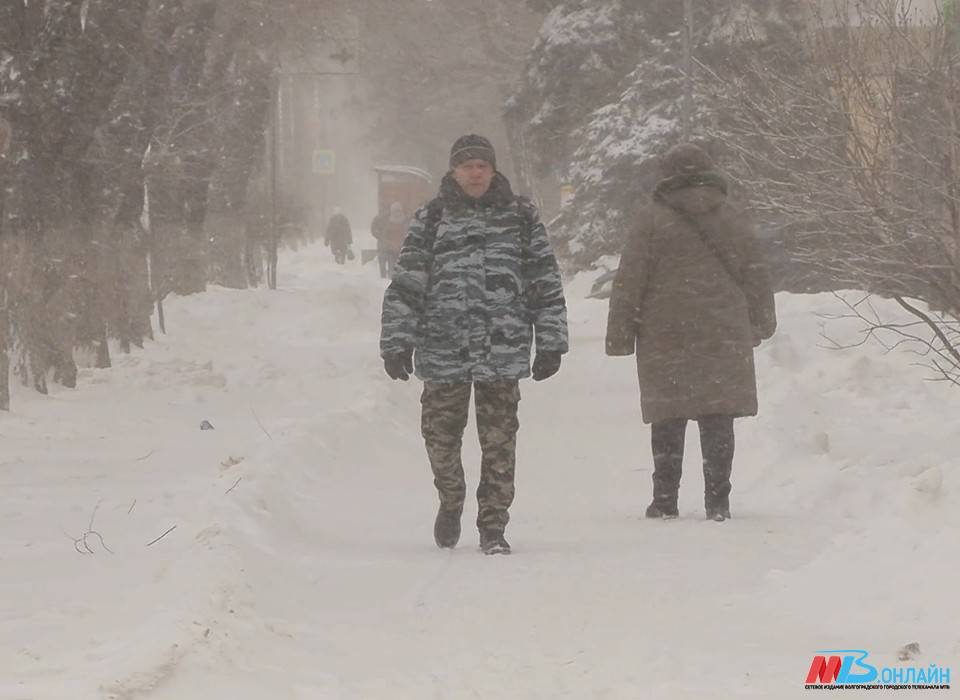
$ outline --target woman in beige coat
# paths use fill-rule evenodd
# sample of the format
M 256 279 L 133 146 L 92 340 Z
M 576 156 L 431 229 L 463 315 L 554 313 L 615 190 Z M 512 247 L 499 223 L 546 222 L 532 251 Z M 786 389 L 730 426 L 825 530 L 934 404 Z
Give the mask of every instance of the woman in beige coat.
M 657 186 L 650 206 L 638 214 L 620 262 L 611 297 L 606 343 L 607 355 L 622 356 L 636 353 L 643 419 L 651 428 L 654 463 L 653 501 L 646 511 L 646 517 L 676 518 L 686 424 L 691 418 L 699 423 L 705 481 L 706 518 L 721 521 L 730 517 L 729 498 L 734 445 L 733 418 L 757 414 L 757 396 L 753 348 L 774 333 L 777 324 L 771 282 L 759 254 L 757 242 L 748 224 L 727 201 L 727 183 L 704 150 L 692 144 L 683 144 L 670 150 L 661 161 L 663 178 Z

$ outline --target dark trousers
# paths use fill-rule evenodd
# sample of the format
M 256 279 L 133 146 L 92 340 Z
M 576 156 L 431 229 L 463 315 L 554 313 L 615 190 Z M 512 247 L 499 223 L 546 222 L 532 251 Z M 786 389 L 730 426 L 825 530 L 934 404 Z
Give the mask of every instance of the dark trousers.
M 398 257 L 398 252 L 388 249 L 381 249 L 378 253 L 378 260 L 381 278 L 389 278 L 392 274 L 393 267 L 397 261 Z
M 705 505 L 707 509 L 729 509 L 730 481 L 735 444 L 734 438 L 733 417 L 722 415 L 708 415 L 696 419 L 699 425 L 705 484 Z M 651 441 L 655 468 L 653 476 L 654 503 L 669 510 L 675 510 L 682 471 L 685 435 L 688 419 L 683 418 L 654 423 L 651 432 Z

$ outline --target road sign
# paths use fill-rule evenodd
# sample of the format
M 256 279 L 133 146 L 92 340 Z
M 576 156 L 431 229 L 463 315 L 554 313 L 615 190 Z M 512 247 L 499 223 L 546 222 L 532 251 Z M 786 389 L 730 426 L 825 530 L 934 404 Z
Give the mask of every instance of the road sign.
M 336 159 L 334 150 L 315 149 L 313 153 L 313 173 L 317 175 L 331 175 L 335 174 Z

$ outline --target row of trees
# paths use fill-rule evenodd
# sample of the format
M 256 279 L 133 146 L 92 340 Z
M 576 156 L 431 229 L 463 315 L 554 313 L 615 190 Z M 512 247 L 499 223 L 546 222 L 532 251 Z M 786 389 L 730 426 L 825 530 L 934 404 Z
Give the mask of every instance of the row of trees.
M 815 4 L 780 0 L 699 0 L 694 3 L 694 75 L 684 72 L 682 2 L 655 1 L 572 1 L 553 3 L 528 66 L 526 78 L 507 110 L 519 139 L 531 145 L 533 177 L 553 175 L 576 186 L 574 205 L 563 208 L 554 228 L 560 250 L 571 269 L 583 269 L 620 250 L 634 210 L 652 191 L 659 155 L 682 139 L 684 96 L 693 83 L 693 137 L 711 151 L 736 182 L 736 195 L 754 216 L 770 250 L 781 288 L 804 292 L 851 288 L 895 296 L 915 321 L 898 325 L 851 304 L 871 335 L 891 335 L 890 344 L 911 343 L 940 378 L 960 381 L 957 314 L 960 310 L 960 201 L 960 135 L 957 111 L 960 106 L 960 35 L 952 3 L 894 0 L 824 0 Z M 924 311 L 905 297 L 923 298 L 933 310 Z
M 267 130 L 280 46 L 325 40 L 336 25 L 323 20 L 345 10 L 360 12 L 366 102 L 357 108 L 371 117 L 371 137 L 387 155 L 443 170 L 447 143 L 465 130 L 488 131 L 497 141 L 506 91 L 521 76 L 506 104 L 506 169 L 512 163 L 521 190 L 541 195 L 563 180 L 575 184 L 577 205 L 564 208 L 552 230 L 566 265 L 579 270 L 620 249 L 632 210 L 653 187 L 658 155 L 681 139 L 683 98 L 693 79 L 694 132 L 734 176 L 740 196 L 786 264 L 777 276 L 791 289 L 858 288 L 924 298 L 937 310 L 916 321 L 934 336 L 926 351 L 947 376 L 956 377 L 957 250 L 959 244 L 957 86 L 958 35 L 951 5 L 937 5 L 920 20 L 904 0 L 858 0 L 842 13 L 808 11 L 817 4 L 779 0 L 698 0 L 694 5 L 695 75 L 685 75 L 682 58 L 683 4 L 669 0 L 528 0 L 525 7 L 505 1 L 458 0 L 441 5 L 410 0 L 369 0 L 359 11 L 344 0 L 49 0 L 0 5 L 0 407 L 8 407 L 8 374 L 46 392 L 48 380 L 76 384 L 75 349 L 89 348 L 101 368 L 110 365 L 110 339 L 125 351 L 152 336 L 151 315 L 168 292 L 198 292 L 211 282 L 239 286 L 259 283 L 275 249 L 269 236 Z M 524 53 L 541 18 L 542 26 L 532 51 Z M 920 328 L 887 328 L 909 338 Z
M 225 271 L 207 263 L 211 242 L 203 226 L 211 210 L 234 219 L 235 231 L 257 231 L 256 223 L 244 220 L 252 176 L 262 155 L 262 136 L 270 98 L 271 51 L 280 29 L 271 18 L 273 8 L 255 0 L 52 0 L 42 3 L 4 3 L 0 8 L 0 115 L 9 125 L 9 142 L 0 160 L 0 364 L 0 408 L 9 407 L 7 359 L 14 359 L 13 373 L 43 393 L 50 378 L 70 387 L 76 383 L 75 347 L 88 347 L 100 368 L 110 365 L 108 338 L 116 338 L 125 350 L 151 336 L 151 309 L 169 292 L 195 293 L 212 280 L 220 281 Z M 248 246 L 233 257 L 246 261 L 246 281 L 257 281 L 261 255 Z
M 162 330 L 164 296 L 202 291 L 209 282 L 239 287 L 269 281 L 277 244 L 270 231 L 285 231 L 286 213 L 271 206 L 270 126 L 282 55 L 335 45 L 345 12 L 359 20 L 360 43 L 342 47 L 342 61 L 359 62 L 367 92 L 362 104 L 350 105 L 370 127 L 370 138 L 384 158 L 443 168 L 449 143 L 465 129 L 503 133 L 500 106 L 543 14 L 505 0 L 426 3 L 416 0 L 370 0 L 359 6 L 349 0 L 48 0 L 0 4 L 0 409 L 8 408 L 10 375 L 45 393 L 51 380 L 72 387 L 77 381 L 76 350 L 85 348 L 100 368 L 111 365 L 110 346 L 125 352 L 152 336 L 151 315 L 157 311 Z

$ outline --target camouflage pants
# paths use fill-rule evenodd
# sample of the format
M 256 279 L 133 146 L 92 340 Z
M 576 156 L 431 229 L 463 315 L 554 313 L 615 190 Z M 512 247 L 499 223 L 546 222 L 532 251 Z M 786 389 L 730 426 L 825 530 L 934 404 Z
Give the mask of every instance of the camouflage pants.
M 478 509 L 477 528 L 503 531 L 509 519 L 508 510 L 514 499 L 516 437 L 519 426 L 517 413 L 520 396 L 518 382 L 514 380 L 492 382 L 460 383 L 443 383 L 425 382 L 422 397 L 422 432 L 442 508 L 461 512 L 464 503 L 466 488 L 461 457 L 462 438 L 467 423 L 471 390 L 474 389 L 478 432 L 482 455 L 480 480 L 477 493 Z

